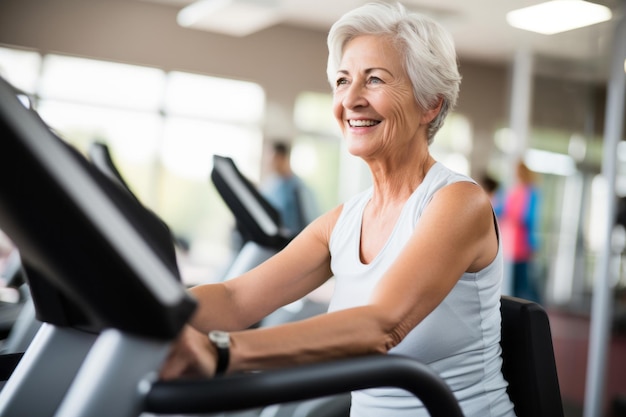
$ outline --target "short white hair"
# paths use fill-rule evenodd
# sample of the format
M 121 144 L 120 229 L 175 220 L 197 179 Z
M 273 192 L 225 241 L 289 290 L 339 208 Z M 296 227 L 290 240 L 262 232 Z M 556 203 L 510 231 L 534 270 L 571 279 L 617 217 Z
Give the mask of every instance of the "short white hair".
M 344 14 L 331 28 L 327 40 L 329 52 L 327 67 L 328 80 L 333 88 L 346 43 L 356 37 L 363 35 L 388 36 L 406 58 L 404 67 L 412 84 L 417 103 L 423 109 L 431 109 L 438 103 L 439 99 L 443 100 L 440 112 L 430 124 L 428 132 L 428 144 L 432 143 L 435 135 L 442 125 L 449 111 L 453 109 L 457 101 L 461 79 L 458 69 L 457 59 L 452 36 L 444 27 L 427 16 L 407 11 L 402 4 L 370 3 Z

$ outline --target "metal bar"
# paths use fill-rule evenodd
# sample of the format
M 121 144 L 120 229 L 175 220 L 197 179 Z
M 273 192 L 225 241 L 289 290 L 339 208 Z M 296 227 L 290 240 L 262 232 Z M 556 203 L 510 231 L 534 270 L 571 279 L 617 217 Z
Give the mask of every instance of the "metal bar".
M 605 389 L 606 360 L 608 352 L 608 343 L 610 339 L 611 316 L 613 304 L 611 282 L 611 260 L 612 252 L 611 237 L 616 211 L 616 197 L 615 199 L 617 163 L 616 157 L 618 144 L 622 137 L 625 93 L 625 72 L 624 63 L 626 59 L 626 22 L 623 9 L 619 15 L 620 19 L 615 28 L 613 58 L 610 77 L 607 86 L 607 96 L 603 151 L 602 173 L 606 181 L 607 191 L 610 197 L 604 217 L 604 237 L 603 248 L 596 270 L 592 302 L 591 321 L 584 412 L 584 417 L 598 417 L 603 415 L 603 396 Z

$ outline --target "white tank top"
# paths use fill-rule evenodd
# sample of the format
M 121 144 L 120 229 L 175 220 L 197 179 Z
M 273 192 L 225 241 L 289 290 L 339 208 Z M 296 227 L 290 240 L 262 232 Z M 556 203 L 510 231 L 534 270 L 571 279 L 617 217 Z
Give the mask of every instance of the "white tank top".
M 484 269 L 475 273 L 465 273 L 441 304 L 407 335 L 404 340 L 388 352 L 412 357 L 428 365 L 445 380 L 456 396 L 466 417 L 514 417 L 513 406 L 506 393 L 506 383 L 501 373 L 500 322 L 500 288 L 503 271 L 501 246 L 495 260 Z M 449 184 L 461 181 L 474 181 L 445 167 L 437 162 L 428 172 L 424 180 L 408 199 L 388 240 L 376 258 L 370 264 L 363 264 L 359 258 L 360 232 L 364 209 L 372 195 L 372 187 L 345 203 L 330 238 L 331 267 L 335 278 L 335 290 L 328 311 L 334 311 L 367 304 L 376 285 L 408 241 L 424 209 L 437 191 Z M 392 388 L 379 388 L 353 392 L 351 417 L 412 417 L 429 415 L 419 400 L 405 390 Z M 415 279 L 420 279 L 419 271 L 415 271 Z

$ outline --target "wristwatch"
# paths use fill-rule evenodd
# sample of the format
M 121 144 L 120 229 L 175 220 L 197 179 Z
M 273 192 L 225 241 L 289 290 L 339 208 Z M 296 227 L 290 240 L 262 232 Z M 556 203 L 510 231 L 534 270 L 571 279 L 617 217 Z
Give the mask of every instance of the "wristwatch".
M 221 375 L 225 373 L 227 369 L 229 364 L 230 350 L 230 336 L 228 332 L 215 330 L 208 333 L 209 340 L 213 343 L 217 350 L 218 355 L 217 358 L 217 364 L 216 368 L 215 375 Z

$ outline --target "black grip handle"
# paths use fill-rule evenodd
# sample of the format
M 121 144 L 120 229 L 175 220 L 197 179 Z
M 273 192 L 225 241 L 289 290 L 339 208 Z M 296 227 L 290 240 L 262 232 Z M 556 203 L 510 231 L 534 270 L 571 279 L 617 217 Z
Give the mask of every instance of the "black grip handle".
M 413 359 L 396 355 L 362 357 L 258 373 L 240 374 L 214 379 L 179 380 L 166 382 L 158 381 L 152 387 L 146 398 L 146 411 L 156 413 L 203 413 L 240 410 L 280 403 L 310 399 L 355 390 L 379 387 L 396 387 L 410 392 L 420 399 L 433 417 L 464 417 L 459 405 L 446 383 L 428 366 Z

